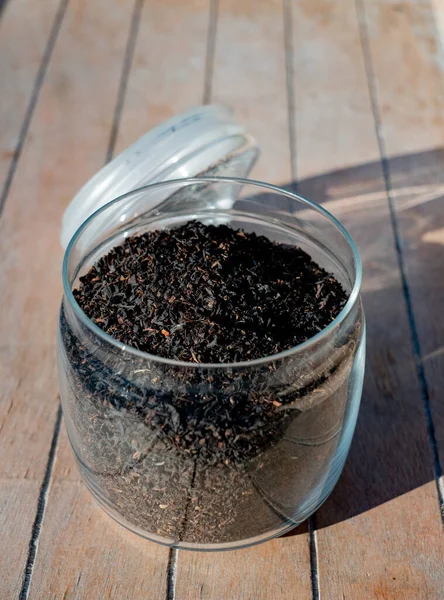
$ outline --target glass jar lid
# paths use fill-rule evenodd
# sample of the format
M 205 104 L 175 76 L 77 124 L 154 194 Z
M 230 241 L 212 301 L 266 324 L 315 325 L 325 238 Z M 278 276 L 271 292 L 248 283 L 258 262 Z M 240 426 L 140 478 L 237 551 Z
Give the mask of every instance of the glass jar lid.
M 73 235 L 86 219 L 97 210 L 121 195 L 148 184 L 175 179 L 180 179 L 202 175 L 246 177 L 254 164 L 259 152 L 255 141 L 247 132 L 244 126 L 236 121 L 233 113 L 229 108 L 219 105 L 208 105 L 196 108 L 170 119 L 151 130 L 107 164 L 83 186 L 65 210 L 62 221 L 61 244 L 66 249 Z M 224 208 L 228 208 L 224 199 Z

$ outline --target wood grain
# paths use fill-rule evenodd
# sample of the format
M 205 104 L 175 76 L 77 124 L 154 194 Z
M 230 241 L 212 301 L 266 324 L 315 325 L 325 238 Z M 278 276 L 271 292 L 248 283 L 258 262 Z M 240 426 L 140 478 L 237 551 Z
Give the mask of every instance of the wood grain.
M 46 401 L 57 393 L 48 394 L 48 385 L 55 390 L 54 381 L 53 361 L 42 364 L 26 346 L 19 348 L 14 342 L 13 336 L 3 336 L 0 348 L 0 451 L 2 459 L 0 463 L 0 527 L 1 547 L 9 552 L 0 552 L 0 596 L 7 598 L 18 597 L 22 584 L 23 572 L 27 558 L 29 539 L 36 509 L 40 486 L 39 481 L 44 472 L 47 454 L 34 454 L 34 461 L 29 461 L 29 446 L 40 446 L 35 441 L 35 419 L 46 418 L 52 413 L 47 410 Z M 3 83 L 0 110 L 0 210 L 11 179 L 12 170 L 32 113 L 33 97 L 38 94 L 38 76 L 44 66 L 44 54 L 50 55 L 50 33 L 56 33 L 53 28 L 60 2 L 53 0 L 41 1 L 38 6 L 27 1 L 19 0 L 13 3 L 8 3 L 2 12 L 0 23 L 0 78 Z M 11 257 L 3 254 L 0 259 L 0 272 Z M 2 301 L 0 305 L 0 313 L 4 310 L 4 291 L 6 286 L 2 286 Z M 28 369 L 22 370 L 22 361 L 28 365 Z
M 44 0 L 38 3 L 34 3 L 28 0 L 17 0 L 6 4 L 1 15 L 0 24 L 0 81 L 3 82 L 0 106 L 0 191 L 6 182 L 8 173 L 18 146 L 27 111 L 31 101 L 37 78 L 54 20 L 60 3 L 59 0 Z
M 253 173 L 255 177 L 277 183 L 288 182 L 291 176 L 291 164 L 285 67 L 284 18 L 281 2 L 222 0 L 219 4 L 216 39 L 212 101 L 225 103 L 231 106 L 257 140 L 261 149 L 261 158 Z M 229 552 L 198 555 L 179 550 L 177 561 L 176 599 L 228 600 L 239 598 L 298 600 L 311 599 L 309 541 L 306 525 L 291 536 L 247 549 Z
M 214 69 L 211 101 L 223 103 L 232 107 L 241 121 L 255 138 L 261 150 L 261 156 L 251 176 L 274 183 L 286 182 L 291 176 L 291 166 L 285 59 L 283 7 L 281 0 L 245 0 L 241 2 L 234 0 L 219 0 Z
M 412 303 L 413 316 L 418 335 L 418 353 L 422 362 L 420 374 L 424 376 L 423 400 L 431 409 L 430 437 L 436 444 L 436 470 L 441 476 L 444 463 L 444 407 L 442 401 L 442 389 L 444 382 L 444 320 L 442 309 L 444 302 L 443 268 L 444 260 L 444 213 L 443 209 L 444 183 L 444 126 L 443 33 L 444 4 L 436 0 L 434 6 L 424 1 L 401 5 L 378 2 L 365 5 L 369 36 L 369 47 L 374 72 L 375 96 L 379 107 L 381 136 L 387 160 L 389 182 L 398 224 L 407 283 Z M 380 49 L 382 43 L 389 51 L 389 60 L 385 60 Z M 441 502 L 443 502 L 444 484 L 441 479 Z M 437 37 L 437 23 L 441 38 Z
M 343 221 L 358 243 L 364 265 L 363 297 L 368 321 L 367 372 L 360 418 L 349 458 L 342 478 L 332 496 L 316 515 L 321 598 L 438 598 L 444 582 L 444 569 L 438 554 L 444 549 L 434 478 L 433 458 L 427 433 L 427 424 L 416 370 L 410 330 L 388 204 L 357 18 L 353 2 L 332 2 L 321 0 L 293 5 L 296 151 L 300 192 L 322 203 Z M 409 532 L 405 508 L 407 504 L 421 509 L 421 528 Z M 387 53 L 387 46 L 375 36 L 372 42 Z
M 1 431 L 0 444 L 3 459 L 0 463 L 0 479 L 31 479 L 40 481 L 44 474 L 52 434 L 51 430 L 58 404 L 58 383 L 55 365 L 55 347 L 44 346 L 40 347 L 36 344 L 28 345 L 12 345 L 0 347 L 0 427 Z M 40 437 L 37 423 L 47 423 L 48 439 Z
M 210 6 L 209 0 L 192 0 L 184 3 L 177 0 L 165 0 L 161 2 L 154 0 L 145 0 L 138 33 L 133 61 L 117 139 L 116 152 L 120 152 L 147 131 L 169 118 L 202 103 L 204 93 L 205 77 L 204 69 Z
M 102 512 L 82 483 L 55 479 L 52 485 L 45 524 L 40 537 L 38 556 L 30 593 L 31 598 L 49 599 L 108 598 L 127 600 L 151 598 L 163 600 L 166 596 L 167 549 L 145 541 L 122 528 Z
M 419 600 L 438 600 L 442 599 L 443 579 L 442 559 L 443 553 L 442 531 L 439 522 L 439 515 L 436 509 L 436 485 L 431 482 L 379 506 L 359 517 L 348 519 L 338 525 L 318 531 L 320 563 L 321 596 L 329 599 L 344 598 L 354 600 L 396 600 L 400 599 Z M 324 510 L 329 510 L 327 505 Z
M 311 598 L 310 585 L 310 570 L 304 555 L 309 551 L 307 535 L 299 535 L 296 543 L 294 537 L 286 537 L 271 541 L 259 546 L 223 553 L 211 553 L 201 554 L 180 552 L 177 566 L 178 574 L 176 592 L 176 599 L 203 600 L 211 599 L 224 600 L 240 599 L 269 600 L 299 600 Z

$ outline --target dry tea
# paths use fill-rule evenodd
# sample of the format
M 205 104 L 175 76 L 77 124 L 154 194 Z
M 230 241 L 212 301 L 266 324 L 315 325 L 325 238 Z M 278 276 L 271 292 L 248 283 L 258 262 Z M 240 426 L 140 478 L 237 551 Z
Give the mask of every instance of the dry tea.
M 346 303 L 347 297 L 340 284 L 299 248 L 275 243 L 264 237 L 223 226 L 207 225 L 194 221 L 176 229 L 153 231 L 126 239 L 124 244 L 113 249 L 105 256 L 82 278 L 80 288 L 75 291 L 76 300 L 89 318 L 108 334 L 137 349 L 166 358 L 199 363 L 221 363 L 251 360 L 277 353 L 302 343 L 323 329 L 335 318 Z
M 152 231 L 129 238 L 102 257 L 81 280 L 73 295 L 87 316 L 104 331 L 121 342 L 148 353 L 190 363 L 181 369 L 154 360 L 149 370 L 142 358 L 134 358 L 125 366 L 99 335 L 90 348 L 78 343 L 83 336 L 70 328 L 62 310 L 61 331 L 77 404 L 73 418 L 80 441 L 85 470 L 92 473 L 111 502 L 127 520 L 147 532 L 174 540 L 201 543 L 217 543 L 247 538 L 283 526 L 292 516 L 291 498 L 280 506 L 270 500 L 270 490 L 288 489 L 300 504 L 336 450 L 347 398 L 347 380 L 359 330 L 353 333 L 323 366 L 315 365 L 304 377 L 296 376 L 298 365 L 264 364 L 250 370 L 196 368 L 196 363 L 229 363 L 266 357 L 302 343 L 326 327 L 342 310 L 348 298 L 340 283 L 299 248 L 275 243 L 256 234 L 193 221 L 176 229 Z M 315 424 L 319 439 L 302 445 L 298 463 L 293 457 L 296 442 Z M 289 466 L 283 470 L 273 463 Z

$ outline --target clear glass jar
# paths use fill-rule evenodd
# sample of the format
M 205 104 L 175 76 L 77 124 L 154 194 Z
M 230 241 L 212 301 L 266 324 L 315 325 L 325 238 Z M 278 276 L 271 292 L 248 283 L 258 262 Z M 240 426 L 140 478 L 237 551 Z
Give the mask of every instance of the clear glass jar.
M 331 492 L 343 468 L 355 426 L 361 396 L 365 358 L 365 322 L 360 298 L 361 264 L 354 242 L 336 219 L 313 202 L 273 186 L 248 180 L 221 178 L 197 178 L 154 184 L 126 194 L 94 213 L 75 234 L 66 252 L 63 269 L 64 297 L 61 310 L 58 349 L 62 405 L 68 434 L 85 483 L 104 510 L 122 525 L 144 537 L 173 547 L 206 550 L 237 548 L 263 541 L 289 530 L 312 514 Z M 81 310 L 72 293 L 80 278 L 99 258 L 130 235 L 140 234 L 148 230 L 175 227 L 194 219 L 211 224 L 223 223 L 265 236 L 280 243 L 297 245 L 339 280 L 350 296 L 345 308 L 329 326 L 307 342 L 273 356 L 232 364 L 193 364 L 164 359 L 130 348 L 103 332 Z M 217 438 L 190 452 L 183 440 L 193 440 L 193 427 L 210 405 L 224 411 L 235 411 L 244 433 L 228 432 L 237 452 L 211 453 Z M 263 424 L 259 413 L 251 409 L 258 394 L 277 404 L 272 423 Z

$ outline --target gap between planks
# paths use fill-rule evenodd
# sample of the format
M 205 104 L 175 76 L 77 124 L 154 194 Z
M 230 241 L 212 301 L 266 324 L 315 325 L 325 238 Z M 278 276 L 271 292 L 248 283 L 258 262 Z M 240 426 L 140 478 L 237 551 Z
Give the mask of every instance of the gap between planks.
M 381 165 L 395 243 L 395 248 L 401 279 L 403 295 L 406 307 L 417 376 L 426 419 L 428 438 L 434 465 L 435 480 L 442 523 L 444 524 L 444 488 L 442 468 L 440 462 L 434 424 L 430 404 L 430 397 L 428 383 L 426 378 L 420 342 L 413 307 L 402 246 L 401 235 L 399 229 L 395 201 L 393 197 L 389 165 L 381 123 L 381 118 L 375 81 L 373 64 L 369 39 L 367 16 L 363 0 L 355 0 L 356 9 L 362 50 L 368 86 L 370 100 L 374 117 L 375 131 L 380 154 Z
M 176 592 L 177 570 L 178 559 L 179 559 L 178 549 L 174 548 L 170 548 L 167 569 L 167 579 L 166 596 L 166 600 L 176 600 Z
M 291 0 L 283 0 L 283 20 L 284 42 L 285 57 L 286 79 L 287 104 L 288 110 L 288 127 L 290 154 L 292 182 L 293 189 L 297 191 L 297 183 L 296 179 L 297 175 L 296 138 L 296 132 L 295 115 L 296 105 L 294 87 L 293 39 L 292 10 Z
M 316 532 L 316 515 L 312 515 L 308 520 L 309 530 L 309 548 L 310 560 L 311 578 L 312 600 L 320 600 L 319 564 L 319 557 Z

